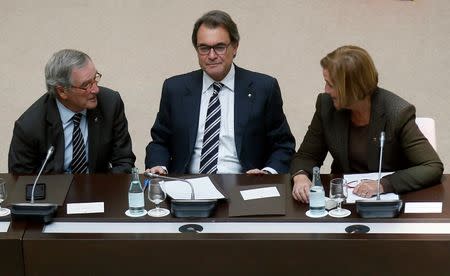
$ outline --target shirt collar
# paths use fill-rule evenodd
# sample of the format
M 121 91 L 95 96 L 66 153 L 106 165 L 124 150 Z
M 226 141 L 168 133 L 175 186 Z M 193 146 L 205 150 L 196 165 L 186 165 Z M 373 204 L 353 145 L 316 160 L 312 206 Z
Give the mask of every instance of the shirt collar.
M 76 113 L 72 111 L 65 106 L 57 99 L 56 100 L 57 106 L 59 111 L 62 123 L 63 124 L 68 123 Z M 82 113 L 85 116 L 87 112 L 85 108 L 83 111 L 82 111 L 78 113 Z
M 232 64 L 230 70 L 223 80 L 219 81 L 232 92 L 234 92 L 235 74 L 235 68 L 234 64 Z M 203 71 L 203 80 L 202 93 L 205 93 L 212 85 L 215 81 L 207 74 Z

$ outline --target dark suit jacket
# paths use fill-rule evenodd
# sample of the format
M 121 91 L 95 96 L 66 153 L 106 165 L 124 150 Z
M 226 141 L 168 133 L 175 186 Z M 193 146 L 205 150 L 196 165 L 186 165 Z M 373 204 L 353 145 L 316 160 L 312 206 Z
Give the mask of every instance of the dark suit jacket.
M 270 167 L 281 173 L 288 172 L 290 162 L 295 149 L 295 140 L 291 133 L 288 123 L 282 109 L 282 100 L 279 86 L 276 80 L 269 76 L 249 71 L 235 66 L 235 105 L 234 109 L 235 115 L 235 141 L 238 157 L 244 171 L 255 168 L 261 169 L 266 166 Z M 146 168 L 161 165 L 166 166 L 171 173 L 187 173 L 197 136 L 201 96 L 203 71 L 198 70 L 193 72 L 173 77 L 166 80 L 163 85 L 160 107 L 156 120 L 151 130 L 152 140 L 146 148 Z
M 379 161 L 379 138 L 381 131 L 385 131 L 382 171 L 396 171 L 396 173 L 385 177 L 393 188 L 395 192 L 400 193 L 418 189 L 428 185 L 439 183 L 443 170 L 443 165 L 434 149 L 418 128 L 415 122 L 415 107 L 391 92 L 378 88 L 371 98 L 371 116 L 369 125 L 368 150 L 368 162 L 369 172 L 377 172 Z M 332 173 L 351 173 L 348 157 L 348 145 L 350 121 L 350 110 L 335 110 L 329 94 L 319 94 L 316 104 L 316 111 L 302 143 L 291 164 L 291 173 L 294 174 L 300 170 L 305 170 L 311 174 L 313 166 L 321 166 L 329 150 L 333 158 Z
M 9 154 L 9 173 L 26 174 L 37 173 L 40 167 L 51 144 L 56 148 L 44 171 L 46 173 L 64 173 L 64 133 L 59 113 L 54 96 L 47 93 L 41 97 L 27 110 L 20 117 L 15 123 Z M 88 160 L 90 173 L 123 172 L 130 172 L 135 163 L 135 156 L 132 151 L 132 145 L 130 136 L 128 132 L 127 120 L 124 111 L 124 105 L 119 93 L 100 86 L 100 91 L 97 95 L 98 104 L 96 108 L 87 111 L 89 153 Z

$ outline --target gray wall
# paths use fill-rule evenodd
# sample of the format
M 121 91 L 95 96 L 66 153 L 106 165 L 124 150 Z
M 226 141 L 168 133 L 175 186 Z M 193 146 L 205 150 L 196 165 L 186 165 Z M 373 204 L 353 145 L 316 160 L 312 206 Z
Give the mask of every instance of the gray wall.
M 120 91 L 124 101 L 138 167 L 144 168 L 145 148 L 150 139 L 149 131 L 158 110 L 162 82 L 170 76 L 197 69 L 196 55 L 190 41 L 191 30 L 195 20 L 205 12 L 212 9 L 221 9 L 229 12 L 238 25 L 242 38 L 235 63 L 239 66 L 273 75 L 279 80 L 284 100 L 284 109 L 299 146 L 302 140 L 313 114 L 316 95 L 324 87 L 319 60 L 327 53 L 344 44 L 354 44 L 366 48 L 372 56 L 380 74 L 380 86 L 392 91 L 416 105 L 418 116 L 432 117 L 436 119 L 438 151 L 445 165 L 449 164 L 450 130 L 447 126 L 450 106 L 448 92 L 450 85 L 449 71 L 450 65 L 450 2 L 446 0 L 424 0 L 410 1 L 388 0 L 308 0 L 282 1 L 264 0 L 240 1 L 123 0 L 99 1 L 77 0 L 42 0 L 38 1 L 2 0 L 0 4 L 0 72 L 1 114 L 0 129 L 3 140 L 0 146 L 0 172 L 7 172 L 7 157 L 14 120 L 45 91 L 43 67 L 53 52 L 63 48 L 73 48 L 85 51 L 92 57 L 103 77 L 101 84 Z

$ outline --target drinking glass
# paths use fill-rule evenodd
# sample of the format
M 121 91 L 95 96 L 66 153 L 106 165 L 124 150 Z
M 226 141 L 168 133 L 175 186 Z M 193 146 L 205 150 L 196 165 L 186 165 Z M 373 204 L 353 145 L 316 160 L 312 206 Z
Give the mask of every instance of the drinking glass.
M 2 216 L 6 216 L 10 214 L 10 210 L 6 208 L 2 208 L 1 205 L 1 204 L 5 199 L 6 201 L 7 195 L 6 184 L 4 180 L 1 177 L 0 179 L 0 217 Z
M 345 217 L 351 214 L 349 210 L 341 208 L 342 202 L 346 199 L 348 194 L 347 191 L 347 181 L 343 178 L 335 178 L 330 181 L 330 198 L 336 201 L 338 205 L 336 209 L 331 210 L 329 213 L 330 216 L 335 217 Z
M 164 181 L 159 182 L 155 181 L 151 182 L 148 188 L 148 199 L 156 205 L 155 208 L 148 211 L 148 215 L 154 217 L 162 217 L 167 215 L 171 213 L 170 212 L 169 210 L 164 208 L 160 208 L 159 205 L 161 203 L 165 200 L 166 196 L 166 192 L 164 190 L 162 186 L 164 185 Z

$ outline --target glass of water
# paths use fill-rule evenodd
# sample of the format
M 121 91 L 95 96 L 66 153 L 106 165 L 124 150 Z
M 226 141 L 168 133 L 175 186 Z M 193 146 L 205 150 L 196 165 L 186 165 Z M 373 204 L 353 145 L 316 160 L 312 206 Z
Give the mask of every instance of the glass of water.
M 148 215 L 154 217 L 162 217 L 166 216 L 171 213 L 170 212 L 169 210 L 164 208 L 160 208 L 159 206 L 166 198 L 166 193 L 163 188 L 162 186 L 164 185 L 164 181 L 159 181 L 161 182 L 153 181 L 155 182 L 151 182 L 148 188 L 148 198 L 150 201 L 156 205 L 155 208 L 148 211 Z
M 329 213 L 330 216 L 335 217 L 345 217 L 350 215 L 351 213 L 350 211 L 341 207 L 342 203 L 347 197 L 348 194 L 347 189 L 347 181 L 343 178 L 335 178 L 330 181 L 330 198 L 336 201 L 338 205 L 336 209 L 331 210 Z
M 6 183 L 4 180 L 5 179 L 0 178 L 0 217 L 2 216 L 6 216 L 10 214 L 10 210 L 6 208 L 2 208 L 1 205 L 4 200 L 6 200 L 7 196 Z

